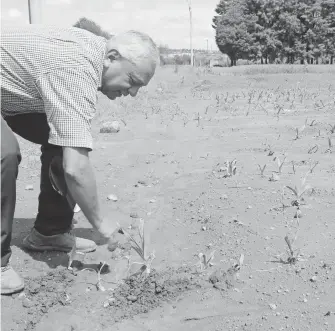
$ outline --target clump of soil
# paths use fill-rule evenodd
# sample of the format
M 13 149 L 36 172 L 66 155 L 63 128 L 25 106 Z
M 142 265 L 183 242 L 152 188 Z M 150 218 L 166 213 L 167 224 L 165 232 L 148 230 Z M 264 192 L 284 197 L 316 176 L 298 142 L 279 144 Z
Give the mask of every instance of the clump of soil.
M 234 287 L 236 283 L 238 270 L 233 269 L 235 268 L 230 268 L 226 271 L 223 269 L 218 269 L 213 272 L 209 277 L 209 282 L 212 283 L 214 288 L 221 290 L 228 290 Z
M 118 322 L 124 319 L 128 319 L 140 313 L 146 313 L 159 306 L 163 303 L 175 299 L 186 292 L 201 287 L 200 280 L 193 277 L 188 269 L 183 269 L 173 270 L 172 269 L 160 273 L 153 269 L 149 276 L 145 277 L 141 275 L 132 276 L 125 280 L 123 284 L 116 288 L 111 298 L 109 298 L 109 309 L 111 310 L 110 315 L 114 317 L 114 322 Z
M 49 310 L 49 309 L 57 305 L 65 306 L 70 304 L 70 298 L 67 293 L 67 290 L 73 282 L 75 277 L 65 270 L 57 270 L 49 272 L 45 275 L 34 278 L 26 278 L 25 294 L 22 300 L 22 305 L 28 309 L 28 317 L 26 326 L 24 330 L 28 331 L 33 330 L 35 326 L 45 313 L 46 314 Z

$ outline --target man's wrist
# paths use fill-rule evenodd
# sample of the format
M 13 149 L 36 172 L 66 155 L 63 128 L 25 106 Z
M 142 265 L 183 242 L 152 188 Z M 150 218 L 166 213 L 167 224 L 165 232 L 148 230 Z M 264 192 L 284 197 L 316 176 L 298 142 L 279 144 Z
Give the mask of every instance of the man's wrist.
M 110 238 L 115 231 L 117 227 L 113 228 L 111 225 L 106 222 L 102 220 L 97 225 L 97 230 L 102 236 L 106 238 Z

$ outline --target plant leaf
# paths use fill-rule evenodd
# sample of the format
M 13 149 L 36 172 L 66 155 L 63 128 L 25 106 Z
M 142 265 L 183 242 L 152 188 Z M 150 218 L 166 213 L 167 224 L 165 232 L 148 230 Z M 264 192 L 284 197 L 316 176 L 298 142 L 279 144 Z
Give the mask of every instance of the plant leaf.
M 209 256 L 206 262 L 206 266 L 207 265 L 211 262 L 210 261 L 214 259 L 215 249 Z
M 292 191 L 296 197 L 298 197 L 298 193 L 296 187 L 295 189 L 289 186 L 285 186 Z
M 123 230 L 123 232 L 124 234 L 131 243 L 132 248 L 133 248 L 142 259 L 145 260 L 142 249 L 141 247 L 133 237 L 127 231 Z
M 143 255 L 145 258 L 145 245 L 144 228 L 144 220 L 141 218 L 140 220 L 139 233 L 141 241 L 142 251 L 143 251 Z
M 239 260 L 239 264 L 241 267 L 244 261 L 244 254 L 242 253 Z

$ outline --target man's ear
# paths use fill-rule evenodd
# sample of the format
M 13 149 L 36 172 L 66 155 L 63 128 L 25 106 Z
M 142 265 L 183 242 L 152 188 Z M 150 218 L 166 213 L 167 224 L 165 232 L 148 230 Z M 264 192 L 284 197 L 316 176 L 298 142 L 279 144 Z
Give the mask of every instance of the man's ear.
M 112 49 L 107 52 L 107 56 L 111 62 L 115 60 L 117 60 L 121 58 L 121 57 L 120 53 L 116 50 L 114 49 Z

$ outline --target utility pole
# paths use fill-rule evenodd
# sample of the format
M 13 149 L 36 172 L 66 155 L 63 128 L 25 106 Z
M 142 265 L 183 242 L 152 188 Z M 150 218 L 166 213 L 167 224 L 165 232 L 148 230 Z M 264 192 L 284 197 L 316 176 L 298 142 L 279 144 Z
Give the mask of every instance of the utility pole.
M 206 38 L 207 46 L 207 54 L 209 51 L 209 43 L 207 42 L 209 42 L 208 38 Z
M 43 0 L 28 0 L 29 19 L 29 23 L 32 24 L 38 24 L 42 23 L 42 4 Z
M 191 0 L 187 0 L 188 2 L 189 13 L 190 21 L 190 42 L 191 60 L 191 66 L 194 66 L 194 57 L 193 44 L 192 40 L 193 36 L 193 30 L 192 13 L 192 5 Z

